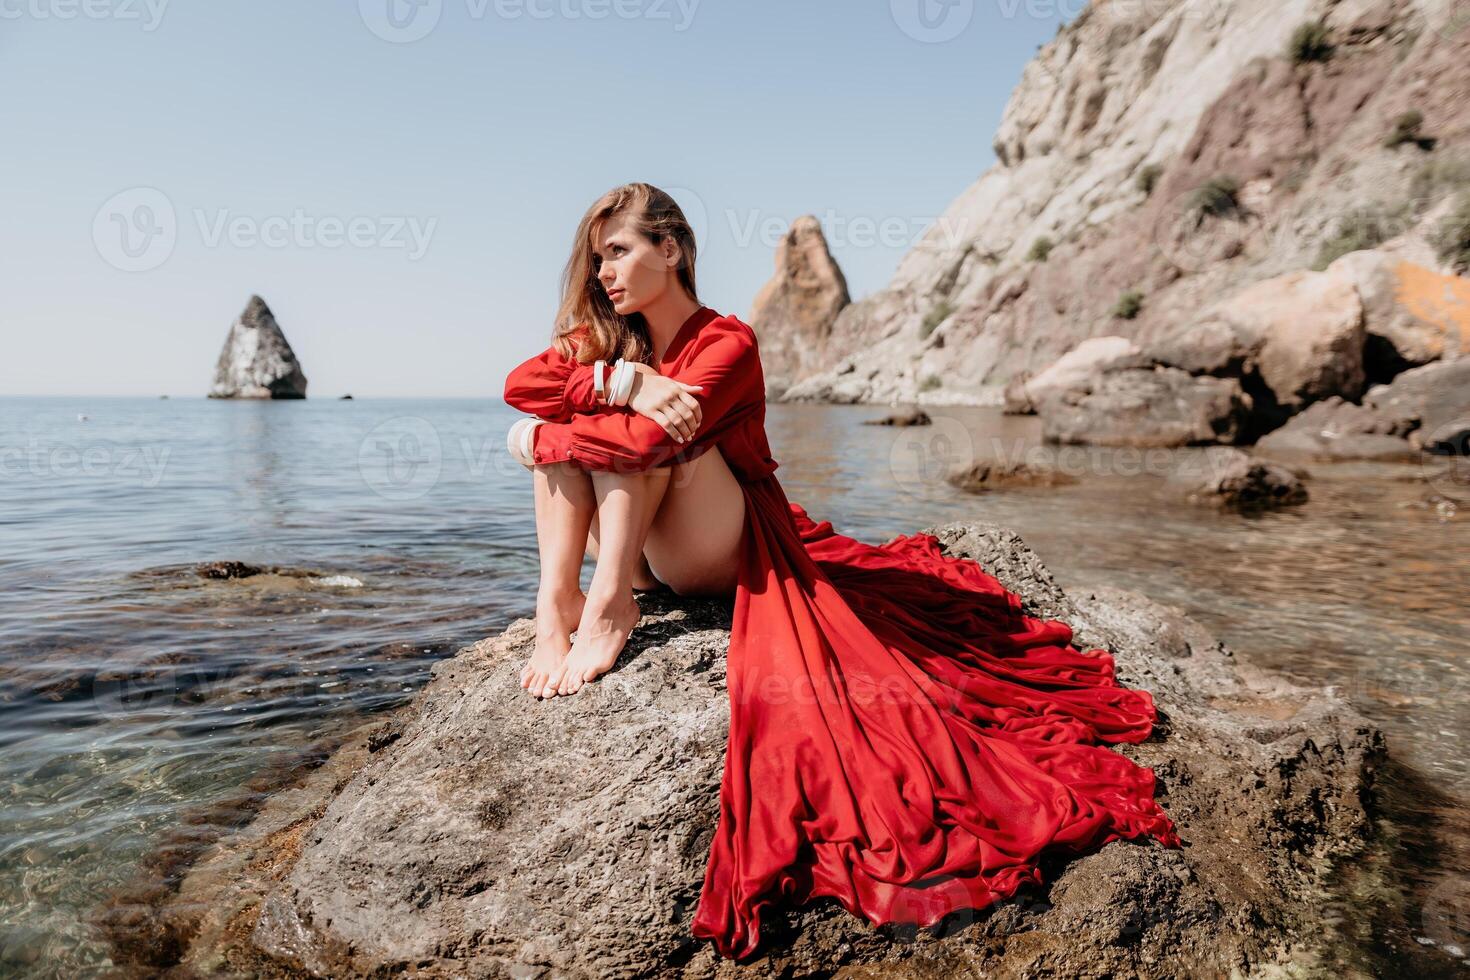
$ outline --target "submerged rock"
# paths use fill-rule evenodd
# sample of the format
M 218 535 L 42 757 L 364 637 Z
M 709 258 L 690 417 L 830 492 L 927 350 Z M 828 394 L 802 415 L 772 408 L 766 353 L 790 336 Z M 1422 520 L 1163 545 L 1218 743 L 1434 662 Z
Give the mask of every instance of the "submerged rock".
M 879 419 L 866 420 L 861 424 L 868 425 L 893 426 L 903 427 L 932 425 L 932 418 L 923 409 L 914 409 L 906 411 L 894 413 Z
M 1079 480 L 1074 476 L 1046 466 L 1016 461 L 981 461 L 963 469 L 951 473 L 946 476 L 946 481 L 952 485 L 967 492 L 978 493 L 994 490 L 1033 487 L 1048 487 L 1075 484 Z
M 1255 674 L 1181 611 L 1114 588 L 1068 597 L 1016 534 L 996 525 L 961 523 L 931 529 L 948 553 L 976 559 L 1026 600 L 1027 613 L 1070 623 L 1077 646 L 1114 653 L 1121 683 L 1151 690 L 1162 713 L 1152 740 L 1119 751 L 1156 771 L 1162 801 L 1186 842 L 1182 851 L 1120 840 L 1073 860 L 1057 854 L 1042 867 L 1048 883 L 992 907 L 955 913 L 932 929 L 871 927 L 828 900 L 769 916 L 762 952 L 748 965 L 734 965 L 688 934 L 715 822 L 728 725 L 725 664 L 730 603 L 662 595 L 642 597 L 645 614 L 614 669 L 573 697 L 542 701 L 526 696 L 516 680 L 535 638 L 527 618 L 435 665 L 431 682 L 407 707 L 357 732 L 320 770 L 268 800 L 253 821 L 209 852 L 136 928 L 170 942 L 128 944 L 125 921 L 113 927 L 118 961 L 137 971 L 215 976 L 678 977 L 861 975 L 865 964 L 906 976 L 1120 975 L 1162 977 L 1255 973 L 1312 957 L 1335 941 L 1321 923 L 1335 865 L 1363 849 L 1371 776 L 1383 750 L 1382 736 L 1336 696 Z
M 1228 447 L 1215 447 L 1203 454 L 1207 475 L 1201 481 L 1196 474 L 1178 473 L 1171 477 L 1171 482 L 1184 486 L 1188 500 L 1199 503 L 1210 503 L 1245 511 L 1253 511 L 1304 504 L 1309 496 L 1300 474 L 1288 467 L 1254 458 L 1244 451 Z
M 257 295 L 253 295 L 241 315 L 232 325 L 216 366 L 210 398 L 233 399 L 302 399 L 306 397 L 307 379 L 290 345 L 266 303 Z

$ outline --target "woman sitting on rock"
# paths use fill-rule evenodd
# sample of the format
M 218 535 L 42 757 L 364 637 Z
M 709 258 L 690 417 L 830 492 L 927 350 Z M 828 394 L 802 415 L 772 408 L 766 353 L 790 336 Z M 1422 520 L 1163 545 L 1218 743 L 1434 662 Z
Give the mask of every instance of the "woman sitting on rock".
M 930 925 L 955 909 L 983 907 L 1040 878 L 1036 864 L 1045 850 L 1080 851 L 1117 838 L 1147 836 L 1177 847 L 1174 827 L 1153 798 L 1154 774 L 1100 744 L 1143 741 L 1157 716 L 1149 693 L 1118 686 L 1108 652 L 1076 650 L 1067 624 L 1024 615 L 1020 598 L 972 561 L 944 555 L 933 535 L 918 533 L 875 547 L 839 534 L 784 497 L 766 437 L 764 385 L 756 337 L 748 325 L 697 301 L 694 234 L 671 196 L 636 182 L 610 190 L 587 211 L 576 232 L 551 348 L 512 371 L 504 399 L 526 414 L 508 432 L 508 449 L 532 471 L 541 572 L 536 611 L 537 641 L 521 683 L 535 697 L 571 696 L 611 668 L 640 617 L 636 591 L 666 587 L 679 594 L 734 597 L 726 677 L 731 712 L 719 817 L 692 930 L 726 956 L 743 957 L 758 948 L 762 907 L 829 896 L 869 922 Z M 585 597 L 578 583 L 584 552 L 597 564 Z

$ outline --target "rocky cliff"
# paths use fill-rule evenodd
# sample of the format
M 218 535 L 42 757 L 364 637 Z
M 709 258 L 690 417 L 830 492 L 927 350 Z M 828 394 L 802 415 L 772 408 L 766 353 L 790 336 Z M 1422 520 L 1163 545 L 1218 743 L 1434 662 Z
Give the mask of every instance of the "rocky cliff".
M 282 399 L 306 398 L 307 379 L 274 315 L 261 297 L 253 294 L 244 310 L 231 326 L 216 366 L 213 383 L 209 393 L 209 398 Z
M 1371 781 L 1384 752 L 1382 736 L 1336 696 L 1252 673 L 1197 623 L 1142 596 L 1113 589 L 1068 596 L 1016 534 L 996 525 L 963 523 L 931 528 L 947 553 L 975 559 L 1026 600 L 1026 613 L 1069 623 L 1079 644 L 1113 652 L 1121 682 L 1152 691 L 1162 714 L 1153 739 L 1120 750 L 1157 773 L 1162 801 L 1186 843 L 1182 851 L 1120 840 L 1072 861 L 1059 855 L 1043 868 L 1046 884 L 986 910 L 956 912 L 932 929 L 868 926 L 828 900 L 770 918 L 762 952 L 742 965 L 723 960 L 688 934 L 715 823 L 728 722 L 725 662 L 730 606 L 716 601 L 643 596 L 644 616 L 614 669 L 575 697 L 544 702 L 524 696 L 516 677 L 533 644 L 534 624 L 526 619 L 436 665 L 432 681 L 408 706 L 360 731 L 302 783 L 274 793 L 250 824 L 211 847 L 168 894 L 151 896 L 151 909 L 121 901 L 107 919 L 119 965 L 146 976 L 291 977 L 927 977 L 1312 975 L 1342 965 L 1342 943 L 1323 908 L 1341 899 L 1334 871 L 1370 847 Z
M 1025 69 L 994 139 L 997 163 L 957 199 L 902 262 L 890 286 L 842 309 L 828 329 L 805 332 L 817 344 L 786 398 L 836 401 L 1002 404 L 1006 394 L 1091 338 L 1119 337 L 1135 345 L 1143 359 L 1125 368 L 1152 372 L 1109 382 L 1124 398 L 1188 403 L 1176 442 L 1248 442 L 1323 397 L 1357 398 L 1406 369 L 1470 351 L 1470 283 L 1459 277 L 1470 258 L 1470 19 L 1456 0 L 1097 0 L 1062 30 Z M 1194 365 L 1170 359 L 1205 334 L 1214 339 L 1220 362 Z M 1311 324 L 1295 323 L 1302 309 L 1314 312 Z

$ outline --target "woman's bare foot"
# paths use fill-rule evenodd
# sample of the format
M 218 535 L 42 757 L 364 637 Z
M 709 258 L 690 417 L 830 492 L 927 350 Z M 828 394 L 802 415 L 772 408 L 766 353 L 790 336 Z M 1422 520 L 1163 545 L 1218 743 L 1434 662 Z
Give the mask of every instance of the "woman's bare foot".
M 549 683 L 555 686 L 557 695 L 575 694 L 585 684 L 611 669 L 642 613 L 631 591 L 609 597 L 589 594 L 583 616 L 578 626 L 576 639 L 558 671 L 554 673 Z
M 548 682 L 559 670 L 572 646 L 570 635 L 580 621 L 587 598 L 578 588 L 563 594 L 538 594 L 536 618 L 536 638 L 534 652 L 520 674 L 521 686 L 534 696 L 547 697 L 554 695 L 554 687 Z

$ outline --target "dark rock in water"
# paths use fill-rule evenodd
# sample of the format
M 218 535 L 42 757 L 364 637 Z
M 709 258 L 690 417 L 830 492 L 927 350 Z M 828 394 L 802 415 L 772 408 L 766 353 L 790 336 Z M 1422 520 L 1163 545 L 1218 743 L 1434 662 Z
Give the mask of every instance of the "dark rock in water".
M 353 400 L 353 397 L 350 393 L 340 396 L 339 400 Z
M 1077 483 L 1077 477 L 1048 468 L 1020 462 L 982 461 L 962 470 L 947 474 L 946 481 L 964 491 L 977 493 L 998 489 L 1059 486 Z
M 688 934 L 714 828 L 728 726 L 726 667 L 730 603 L 664 595 L 639 598 L 645 613 L 614 669 L 575 696 L 543 702 L 526 695 L 516 680 L 535 639 L 528 618 L 434 666 L 432 680 L 408 706 L 358 733 L 301 784 L 272 796 L 251 822 L 207 852 L 169 893 L 134 909 L 139 933 L 165 926 L 170 944 L 129 943 L 126 920 L 114 922 L 115 961 L 151 975 L 387 977 L 701 977 L 829 975 L 837 965 L 874 976 L 1138 976 L 1290 975 L 1341 940 L 1327 925 L 1338 869 L 1365 849 L 1372 773 L 1383 753 L 1383 736 L 1330 691 L 1301 688 L 1252 671 L 1181 611 L 1112 587 L 1068 597 L 1017 535 L 997 525 L 963 523 L 932 529 L 946 553 L 975 559 L 1025 599 L 1027 612 L 1071 624 L 1079 647 L 1111 651 L 1122 683 L 1151 690 L 1163 715 L 1152 740 L 1118 750 L 1156 772 L 1164 804 L 1187 845 L 1181 851 L 1121 840 L 1074 859 L 1058 854 L 1043 867 L 1047 883 L 989 908 L 956 912 L 933 929 L 868 925 L 828 900 L 768 915 L 762 956 L 746 970 L 734 967 Z
M 1179 368 L 1158 366 L 1111 371 L 1098 375 L 1081 387 L 1069 389 L 1037 406 L 1043 422 L 1043 437 L 1046 442 L 1150 448 L 1239 442 L 1247 431 L 1252 400 L 1236 378 L 1193 376 Z
M 208 397 L 227 399 L 301 399 L 306 397 L 307 380 L 285 336 L 265 302 L 258 295 L 252 297 L 241 315 L 232 325 L 216 366 L 214 381 Z
M 225 560 L 201 564 L 196 567 L 196 571 L 199 576 L 204 578 L 225 580 L 245 578 L 261 574 L 267 571 L 264 567 L 251 565 L 246 563 L 232 560 Z
M 1242 450 L 1226 447 L 1215 447 L 1201 455 L 1207 475 L 1201 480 L 1198 473 L 1187 470 L 1171 475 L 1171 482 L 1185 486 L 1190 500 L 1249 511 L 1304 504 L 1308 498 L 1308 492 L 1302 481 L 1303 474 L 1285 466 L 1255 459 Z
M 1259 452 L 1280 456 L 1302 456 L 1317 459 L 1341 459 L 1412 460 L 1417 454 L 1406 438 L 1414 424 L 1409 420 L 1388 418 L 1364 406 L 1334 396 L 1313 404 L 1279 428 L 1263 436 L 1256 445 Z
M 866 420 L 861 424 L 868 425 L 899 426 L 920 426 L 932 424 L 932 419 L 922 408 L 905 412 L 895 413 L 880 419 Z

